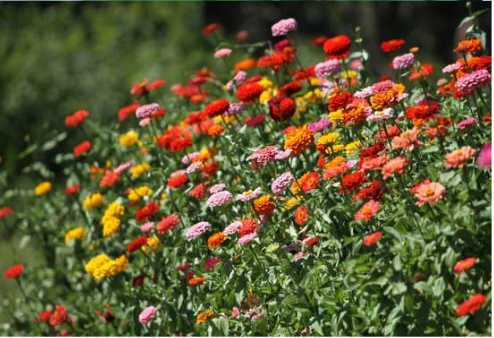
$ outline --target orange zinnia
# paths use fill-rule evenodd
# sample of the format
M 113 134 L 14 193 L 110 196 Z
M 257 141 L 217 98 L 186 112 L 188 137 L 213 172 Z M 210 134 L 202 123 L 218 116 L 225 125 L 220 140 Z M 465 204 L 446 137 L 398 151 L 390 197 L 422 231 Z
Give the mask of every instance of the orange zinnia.
M 228 237 L 222 232 L 218 232 L 210 236 L 208 240 L 208 247 L 209 249 L 213 249 L 220 246 Z

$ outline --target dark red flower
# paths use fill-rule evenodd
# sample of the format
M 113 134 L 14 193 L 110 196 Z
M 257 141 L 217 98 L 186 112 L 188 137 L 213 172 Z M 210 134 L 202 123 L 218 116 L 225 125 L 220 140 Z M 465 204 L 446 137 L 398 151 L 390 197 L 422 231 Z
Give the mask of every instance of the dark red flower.
M 278 89 L 279 92 L 286 96 L 290 96 L 298 92 L 302 89 L 302 85 L 301 85 L 300 81 L 293 81 L 286 84 L 279 88 Z
M 228 110 L 230 105 L 227 99 L 218 99 L 206 105 L 205 110 L 206 114 L 210 117 L 214 117 L 220 115 L 224 113 Z
M 360 190 L 356 195 L 357 198 L 364 200 L 376 200 L 380 199 L 383 195 L 383 192 L 380 185 L 380 181 L 376 180 L 372 180 L 370 186 L 368 186 Z
M 134 288 L 138 287 L 143 284 L 145 278 L 147 277 L 146 274 L 141 274 L 137 276 L 133 279 L 132 287 Z
M 344 189 L 344 192 L 348 194 L 350 192 L 355 191 L 359 189 L 362 183 L 363 183 L 367 180 L 363 171 L 357 171 L 352 173 L 342 176 L 341 180 L 342 184 L 342 187 L 340 185 L 340 192 L 342 192 L 342 188 Z
M 281 96 L 270 99 L 268 102 L 270 112 L 270 116 L 276 121 L 284 121 L 290 119 L 294 114 L 296 109 L 296 105 L 292 99 Z
M 176 271 L 182 271 L 188 269 L 191 265 L 191 263 L 187 262 L 183 264 L 176 267 L 175 268 Z
M 13 211 L 10 207 L 7 206 L 0 209 L 0 219 L 5 218 L 11 215 L 12 215 Z
M 350 49 L 351 41 L 349 37 L 345 35 L 339 35 L 334 37 L 333 37 L 326 40 L 323 46 L 323 50 L 330 56 L 343 57 L 343 58 L 347 57 Z
M 74 156 L 77 157 L 81 156 L 81 155 L 90 151 L 92 146 L 90 141 L 83 141 L 83 142 L 74 147 Z
M 487 298 L 482 294 L 481 293 L 477 293 L 464 302 L 458 306 L 456 312 L 457 316 L 465 316 L 469 314 L 471 314 L 479 310 L 484 303 L 486 302 Z
M 351 92 L 347 91 L 344 91 L 330 97 L 328 101 L 328 109 L 331 113 L 331 111 L 335 111 L 339 109 L 344 108 L 350 103 L 352 102 L 353 96 Z
M 68 127 L 75 127 L 81 124 L 89 115 L 88 111 L 84 110 L 79 110 L 77 111 L 71 115 L 67 116 L 65 119 L 65 125 Z
M 146 236 L 140 236 L 140 237 L 134 240 L 127 245 L 127 249 L 129 253 L 131 253 L 139 249 L 144 245 L 147 243 L 148 237 Z
M 400 49 L 401 47 L 405 42 L 405 40 L 403 39 L 391 39 L 393 40 L 383 41 L 380 46 L 382 51 L 385 53 L 387 53 Z
M 249 117 L 245 119 L 245 124 L 252 127 L 257 125 L 263 122 L 264 122 L 266 117 L 263 115 L 258 115 L 260 116 L 253 117 Z
M 219 23 L 215 22 L 210 24 L 209 24 L 203 28 L 202 33 L 205 36 L 207 36 L 211 34 L 215 31 L 219 29 L 221 27 Z
M 4 278 L 9 279 L 15 279 L 17 278 L 23 273 L 24 269 L 24 265 L 20 264 L 16 264 L 7 269 L 4 274 Z
M 262 86 L 257 83 L 253 82 L 247 82 L 249 83 L 245 83 L 237 89 L 236 94 L 237 98 L 241 101 L 247 103 L 251 103 L 257 100 L 261 94 L 264 90 Z

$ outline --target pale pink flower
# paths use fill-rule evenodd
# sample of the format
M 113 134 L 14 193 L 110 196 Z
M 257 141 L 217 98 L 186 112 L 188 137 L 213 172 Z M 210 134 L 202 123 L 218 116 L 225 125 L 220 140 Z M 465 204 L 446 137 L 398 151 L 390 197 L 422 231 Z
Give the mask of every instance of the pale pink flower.
M 189 174 L 190 174 L 196 171 L 201 167 L 202 163 L 203 162 L 194 162 L 188 166 L 185 170 L 186 173 Z
M 282 36 L 287 34 L 288 32 L 293 31 L 297 29 L 297 23 L 295 19 L 291 18 L 287 18 L 287 19 L 280 20 L 280 21 L 276 23 L 271 27 L 272 35 L 275 36 Z
M 375 93 L 372 87 L 365 87 L 367 88 L 362 88 L 362 89 L 356 92 L 355 92 L 353 96 L 356 98 L 363 99 L 365 99 L 375 94 Z
M 475 149 L 469 146 L 465 146 L 452 152 L 445 155 L 446 162 L 445 165 L 446 168 L 455 168 L 457 167 L 462 168 L 465 162 L 472 158 L 473 154 L 477 151 Z
M 224 183 L 219 183 L 221 184 L 216 184 L 210 187 L 209 191 L 212 195 L 213 194 L 217 193 L 223 190 L 226 186 Z
M 136 162 L 133 160 L 126 162 L 122 164 L 113 170 L 114 172 L 119 174 L 128 169 L 134 166 L 135 166 Z
M 443 73 L 449 73 L 456 72 L 460 67 L 461 69 L 461 64 L 459 62 L 455 62 L 455 63 L 445 66 L 442 70 Z
M 366 120 L 369 121 L 380 121 L 390 119 L 394 116 L 393 115 L 394 110 L 391 108 L 387 108 L 381 111 L 375 111 L 371 114 L 366 117 Z
M 330 75 L 336 74 L 337 73 L 341 71 L 341 67 L 340 60 L 338 59 L 330 59 L 330 60 L 320 63 L 318 63 L 315 67 L 315 73 L 318 78 L 326 78 Z
M 182 163 L 182 164 L 186 165 L 190 163 L 199 156 L 201 155 L 200 152 L 192 152 L 194 153 L 184 155 L 181 161 Z
M 250 243 L 253 239 L 257 237 L 257 233 L 255 232 L 251 233 L 250 233 L 243 236 L 238 239 L 238 243 L 241 244 L 245 244 Z
M 153 228 L 155 223 L 153 222 L 147 222 L 143 224 L 142 224 L 140 228 L 142 232 L 148 232 Z
M 240 221 L 235 221 L 227 226 L 224 230 L 223 233 L 228 236 L 232 235 L 238 232 L 239 228 L 244 224 Z
M 153 306 L 151 306 L 146 308 L 140 313 L 139 318 L 139 322 L 143 324 L 146 324 L 150 322 L 155 316 L 157 312 L 157 309 Z
M 413 65 L 414 61 L 415 61 L 414 54 L 412 53 L 408 53 L 395 57 L 392 62 L 392 68 L 396 70 L 406 69 L 407 68 Z
M 136 117 L 141 119 L 147 117 L 148 117 L 153 113 L 162 108 L 160 106 L 158 103 L 149 103 L 151 104 L 144 105 L 137 108 L 136 113 Z
M 249 190 L 237 195 L 236 198 L 237 201 L 240 201 L 245 202 L 250 201 L 256 198 L 262 193 L 262 189 L 259 187 L 254 190 Z
M 232 199 L 232 194 L 228 191 L 220 191 L 210 196 L 206 203 L 209 207 L 215 207 L 223 205 L 230 202 Z
M 222 48 L 224 49 L 220 49 L 215 52 L 214 55 L 215 58 L 223 58 L 229 56 L 232 52 L 232 50 L 228 48 Z
M 293 258 L 295 262 L 303 258 L 304 256 L 304 252 L 300 251 L 301 252 L 297 252 L 293 257 Z
M 275 156 L 275 159 L 278 160 L 283 160 L 289 157 L 293 151 L 292 149 L 288 149 L 283 151 L 278 151 Z
M 243 71 L 239 71 L 233 78 L 233 80 L 238 84 L 236 85 L 241 85 L 245 81 L 247 77 L 247 73 Z
M 139 126 L 142 127 L 146 127 L 148 124 L 149 126 L 150 120 L 151 122 L 150 118 L 146 117 L 147 118 L 143 118 L 140 122 L 139 120 Z
M 190 241 L 196 238 L 200 235 L 207 231 L 211 228 L 211 224 L 208 222 L 200 222 L 195 224 L 188 229 L 186 233 L 186 238 L 189 242 Z
M 271 187 L 272 192 L 277 195 L 282 194 L 295 180 L 294 176 L 289 172 L 285 172 L 278 177 L 272 182 Z

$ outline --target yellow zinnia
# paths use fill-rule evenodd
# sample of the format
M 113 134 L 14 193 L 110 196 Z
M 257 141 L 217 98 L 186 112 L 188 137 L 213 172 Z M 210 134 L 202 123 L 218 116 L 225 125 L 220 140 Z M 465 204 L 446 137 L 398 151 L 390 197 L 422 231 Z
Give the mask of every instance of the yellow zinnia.
M 40 196 L 44 195 L 49 192 L 52 188 L 52 184 L 48 181 L 44 181 L 36 186 L 34 190 L 34 192 L 36 196 Z

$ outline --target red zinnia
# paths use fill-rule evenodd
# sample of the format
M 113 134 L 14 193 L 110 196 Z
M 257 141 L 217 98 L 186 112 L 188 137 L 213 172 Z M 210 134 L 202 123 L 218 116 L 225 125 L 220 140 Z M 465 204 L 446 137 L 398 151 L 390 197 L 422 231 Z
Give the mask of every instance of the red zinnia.
M 77 193 L 80 187 L 78 184 L 72 184 L 74 185 L 70 186 L 65 189 L 65 193 L 70 195 L 73 194 Z
M 118 114 L 118 119 L 119 121 L 123 121 L 125 120 L 137 110 L 140 106 L 139 104 L 132 104 L 127 106 L 126 106 L 119 109 Z
M 132 287 L 134 288 L 138 287 L 143 284 L 145 277 L 146 279 L 146 274 L 141 274 L 135 277 L 134 278 L 132 283 Z
M 330 56 L 343 57 L 347 57 L 349 52 L 351 41 L 349 37 L 345 35 L 340 35 L 333 37 L 326 40 L 323 46 L 323 50 Z
M 371 185 L 360 190 L 356 195 L 356 197 L 361 199 L 364 200 L 377 200 L 381 198 L 383 194 L 383 192 L 380 186 L 380 181 L 376 180 L 371 180 Z
M 249 117 L 245 119 L 245 124 L 248 126 L 252 127 L 257 125 L 265 121 L 265 116 L 263 115 L 259 115 L 255 117 Z
M 119 180 L 120 174 L 110 170 L 106 170 L 105 174 L 101 179 L 99 183 L 99 186 L 102 187 L 110 187 L 112 186 Z
M 136 218 L 137 222 L 142 223 L 144 220 L 148 219 L 156 213 L 157 213 L 159 209 L 158 205 L 154 202 L 149 202 L 147 205 L 141 208 L 136 211 Z
M 341 180 L 342 182 L 343 188 L 346 193 L 359 189 L 362 183 L 363 183 L 367 180 L 363 171 L 359 171 L 352 173 L 342 176 Z M 339 190 L 342 190 L 341 186 Z
M 304 238 L 303 243 L 306 247 L 307 246 L 311 247 L 318 243 L 321 239 L 322 238 L 316 237 L 310 237 L 305 239 Z
M 203 28 L 202 33 L 205 36 L 207 36 L 211 34 L 215 31 L 219 29 L 221 27 L 219 23 L 215 22 L 210 24 Z
M 75 114 L 70 115 L 65 118 L 65 123 L 67 127 L 75 127 L 81 124 L 89 115 L 89 113 L 85 110 L 80 110 L 73 113 Z
M 456 312 L 457 316 L 465 316 L 469 314 L 473 313 L 480 309 L 481 306 L 485 303 L 487 299 L 483 294 L 479 293 L 477 293 L 467 300 L 458 306 Z
M 328 111 L 332 112 L 342 108 L 345 108 L 348 104 L 352 102 L 353 96 L 351 92 L 347 91 L 343 91 L 343 92 L 337 94 L 330 97 L 328 101 Z
M 315 38 L 313 40 L 312 45 L 316 47 L 323 46 L 326 41 L 329 39 L 327 38 L 329 37 L 321 35 L 323 36 L 318 36 Z
M 275 121 L 284 121 L 290 119 L 294 115 L 296 108 L 294 101 L 292 99 L 280 96 L 269 100 L 268 103 L 269 107 L 270 115 Z
M 13 210 L 9 207 L 7 206 L 0 209 L 0 219 L 10 216 L 13 212 Z
M 303 191 L 305 192 L 309 192 L 316 188 L 316 187 L 320 182 L 320 175 L 316 172 L 311 172 L 304 174 L 298 181 L 301 186 Z
M 73 152 L 75 157 L 78 157 L 85 153 L 90 151 L 92 146 L 90 141 L 83 141 L 83 142 L 79 144 L 75 147 Z
M 173 152 L 178 152 L 192 146 L 192 140 L 190 137 L 187 137 L 183 138 L 171 141 L 170 146 L 170 150 Z
M 239 100 L 246 103 L 251 103 L 257 100 L 264 90 L 262 86 L 257 83 L 252 82 L 248 82 L 239 87 L 236 92 L 236 95 Z
M 240 235 L 240 237 L 249 234 L 256 232 L 258 228 L 256 222 L 257 224 L 256 220 L 252 219 L 247 219 L 241 220 L 242 224 L 239 229 L 238 232 Z
M 215 161 L 208 164 L 204 164 L 200 167 L 200 171 L 201 171 L 211 176 L 214 175 L 214 174 L 219 167 L 220 166 L 219 162 Z
M 168 186 L 171 188 L 177 188 L 188 182 L 188 181 L 187 177 L 185 173 L 181 173 L 183 174 L 178 174 L 174 175 L 168 179 Z
M 400 49 L 401 47 L 405 42 L 405 40 L 403 39 L 392 39 L 394 40 L 383 41 L 380 46 L 382 51 L 385 53 L 387 53 Z
M 205 192 L 205 185 L 203 184 L 199 184 L 189 191 L 189 196 L 199 199 L 203 197 Z
M 282 93 L 287 96 L 290 96 L 295 93 L 299 92 L 302 88 L 300 81 L 293 81 L 286 84 L 279 88 L 278 87 L 278 91 Z
M 24 270 L 24 265 L 20 264 L 17 264 L 10 267 L 10 268 L 6 270 L 4 274 L 4 278 L 9 279 L 14 279 L 20 276 Z
M 159 234 L 164 234 L 168 231 L 174 228 L 180 223 L 180 219 L 177 215 L 173 214 L 164 218 L 159 222 L 157 226 L 157 230 Z
M 46 310 L 46 311 L 41 312 L 39 315 L 40 320 L 43 322 L 48 322 L 51 316 L 52 312 L 50 310 Z
M 477 260 L 475 257 L 471 257 L 457 262 L 454 267 L 454 272 L 457 274 L 459 274 L 464 271 L 468 270 L 474 266 Z
M 206 105 L 205 110 L 206 114 L 210 117 L 214 117 L 222 114 L 228 110 L 230 105 L 227 99 L 218 99 Z
M 128 244 L 127 247 L 128 252 L 131 253 L 137 250 L 147 243 L 148 237 L 146 236 L 141 236 Z
M 363 239 L 363 245 L 367 246 L 371 246 L 375 245 L 382 235 L 382 233 L 378 231 L 368 235 Z
M 55 309 L 53 312 L 50 317 L 49 323 L 52 327 L 53 326 L 59 325 L 63 323 L 68 320 L 67 312 L 65 306 L 61 305 L 56 305 Z

